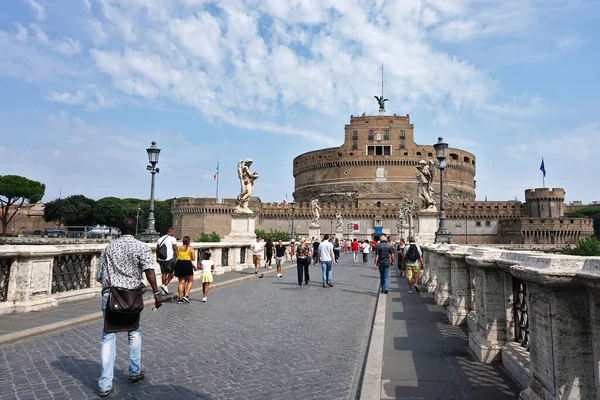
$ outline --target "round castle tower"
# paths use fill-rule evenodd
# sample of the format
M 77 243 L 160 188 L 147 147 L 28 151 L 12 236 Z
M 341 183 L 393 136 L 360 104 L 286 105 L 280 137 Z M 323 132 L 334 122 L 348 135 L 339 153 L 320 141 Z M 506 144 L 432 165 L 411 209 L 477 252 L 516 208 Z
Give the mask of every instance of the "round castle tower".
M 556 218 L 564 216 L 564 208 L 565 190 L 561 188 L 555 188 L 551 189 L 545 188 L 537 188 L 535 189 L 529 189 L 525 191 L 525 199 L 526 203 L 525 208 L 530 218 Z

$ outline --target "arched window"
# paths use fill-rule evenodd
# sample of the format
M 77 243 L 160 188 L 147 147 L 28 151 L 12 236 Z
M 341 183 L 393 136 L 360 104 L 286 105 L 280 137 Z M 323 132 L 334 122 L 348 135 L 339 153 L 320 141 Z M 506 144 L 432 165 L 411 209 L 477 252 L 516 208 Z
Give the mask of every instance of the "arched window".
M 464 163 L 465 162 L 466 163 L 470 163 L 470 158 L 466 156 L 463 158 Z
M 459 158 L 460 157 L 456 154 L 454 153 L 450 153 L 452 154 L 449 154 L 449 158 L 452 160 L 458 160 Z

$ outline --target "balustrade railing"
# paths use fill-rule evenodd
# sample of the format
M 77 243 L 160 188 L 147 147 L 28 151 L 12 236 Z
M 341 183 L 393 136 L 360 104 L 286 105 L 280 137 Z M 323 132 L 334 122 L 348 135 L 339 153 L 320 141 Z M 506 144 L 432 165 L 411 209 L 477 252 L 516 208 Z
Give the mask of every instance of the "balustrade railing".
M 52 286 L 51 293 L 58 293 L 70 291 L 90 288 L 91 264 L 92 254 L 67 254 L 54 257 L 52 272 Z
M 246 263 L 246 256 L 247 248 L 245 247 L 241 247 L 240 250 L 240 264 L 242 264 L 242 265 Z
M 10 270 L 12 262 L 12 258 L 0 258 L 0 302 L 4 302 L 7 301 L 8 295 L 8 286 L 10 278 Z
M 222 266 L 226 266 L 229 265 L 229 248 L 222 248 L 221 259 L 221 264 Z
M 526 283 L 516 278 L 513 278 L 514 309 L 515 331 L 515 341 L 519 343 L 524 348 L 529 351 L 530 347 L 529 336 L 528 296 Z

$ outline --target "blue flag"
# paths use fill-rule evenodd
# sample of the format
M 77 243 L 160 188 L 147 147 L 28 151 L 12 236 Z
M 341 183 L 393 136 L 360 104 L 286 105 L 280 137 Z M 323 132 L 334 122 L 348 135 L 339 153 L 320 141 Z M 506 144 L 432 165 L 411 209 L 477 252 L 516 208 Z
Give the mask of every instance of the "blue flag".
M 541 164 L 540 169 L 543 173 L 543 176 L 546 177 L 546 172 L 543 157 L 542 160 Z

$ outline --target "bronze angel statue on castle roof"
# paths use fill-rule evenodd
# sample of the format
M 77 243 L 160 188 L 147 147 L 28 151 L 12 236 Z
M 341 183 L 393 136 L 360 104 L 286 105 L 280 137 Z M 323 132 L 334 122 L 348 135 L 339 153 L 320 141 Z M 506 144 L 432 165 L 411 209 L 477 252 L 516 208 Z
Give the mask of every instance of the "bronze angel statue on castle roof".
M 383 97 L 383 95 L 381 96 L 373 96 L 377 99 L 379 106 L 380 110 L 384 110 L 385 108 L 385 102 L 390 100 L 387 100 L 389 99 Z

